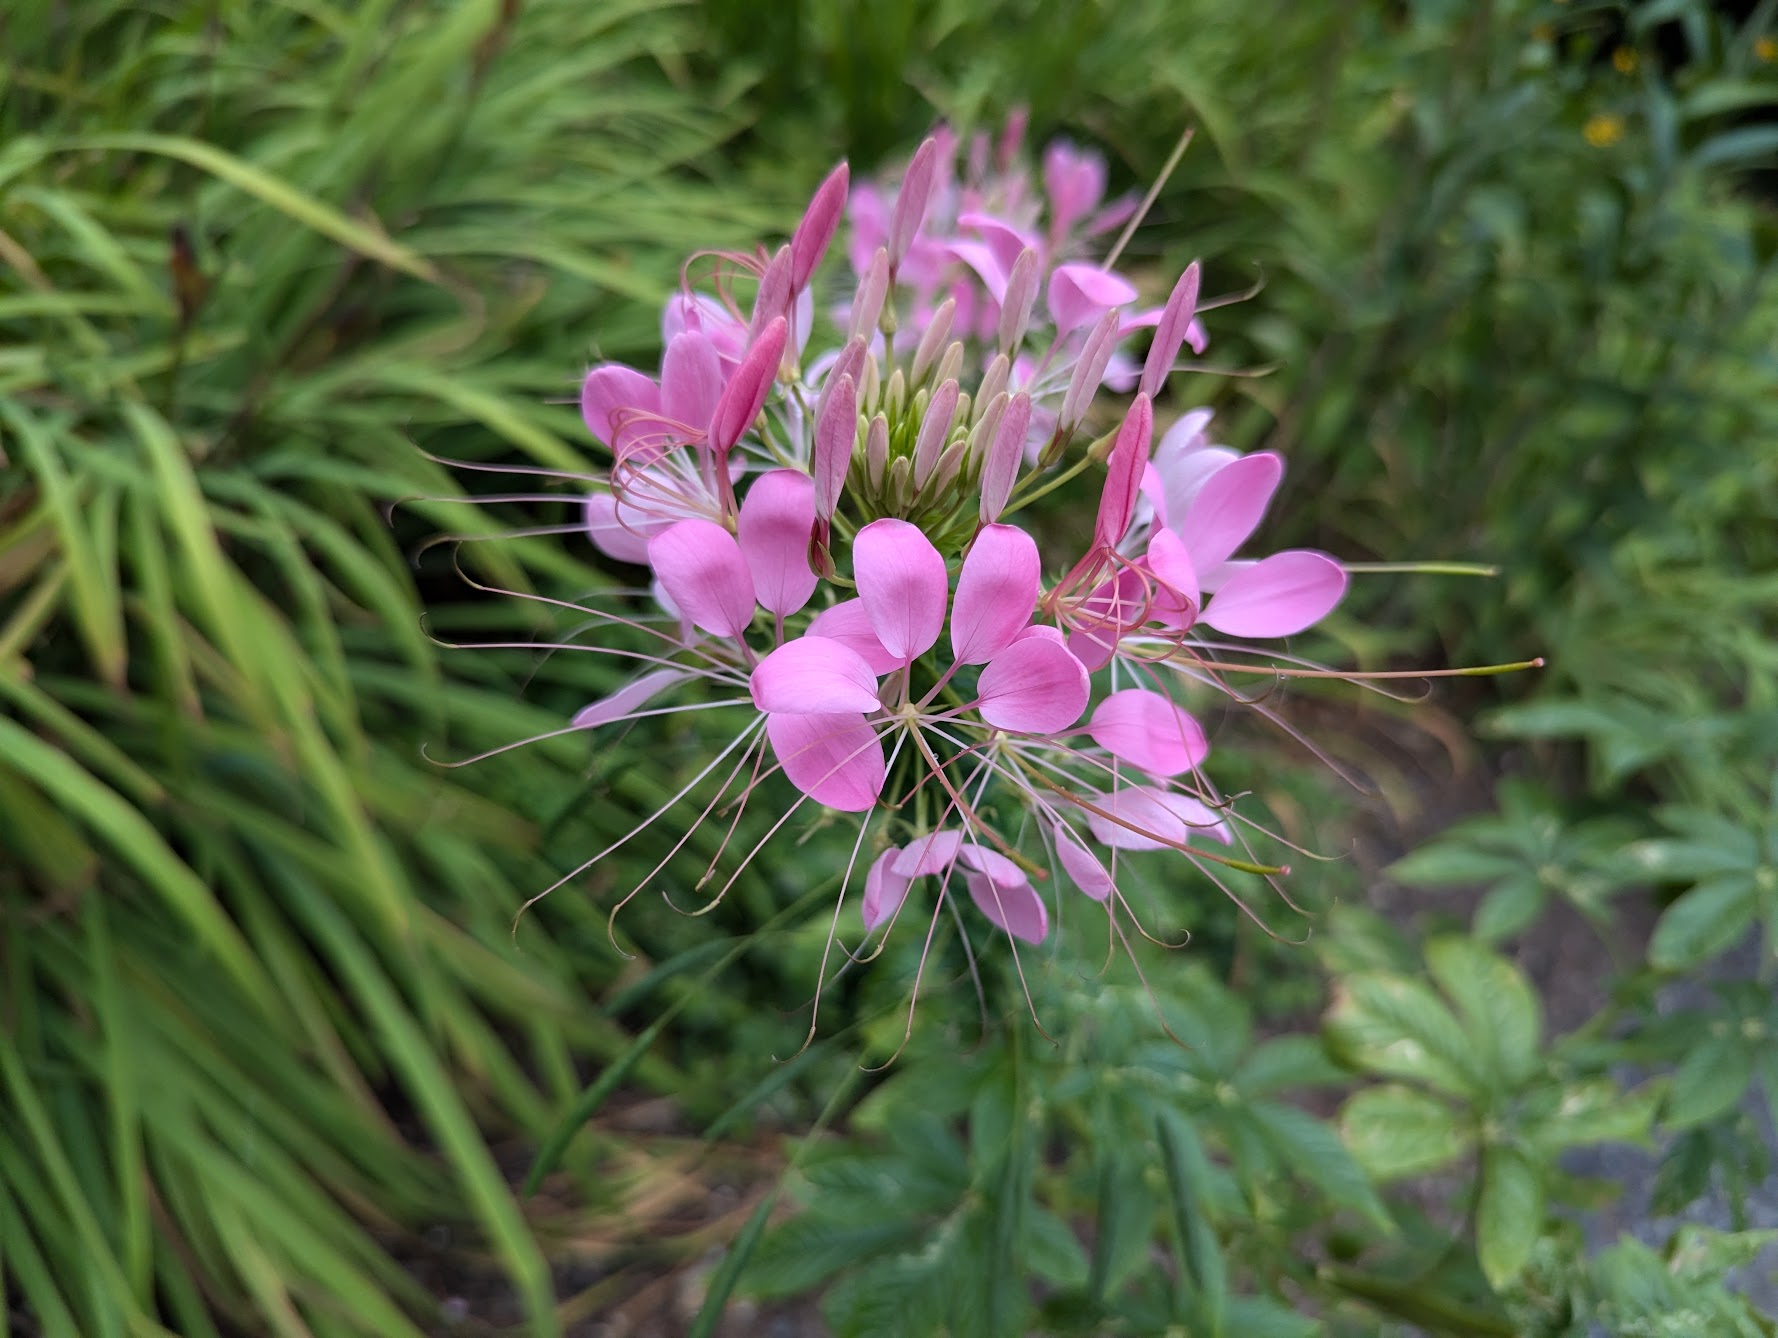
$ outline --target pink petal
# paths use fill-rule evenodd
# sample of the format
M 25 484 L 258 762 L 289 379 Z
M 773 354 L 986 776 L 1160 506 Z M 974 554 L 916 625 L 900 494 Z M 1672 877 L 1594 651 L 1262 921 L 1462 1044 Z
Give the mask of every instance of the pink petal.
M 1145 557 L 1146 564 L 1154 579 L 1149 618 L 1179 631 L 1188 630 L 1195 620 L 1202 596 L 1197 575 L 1185 545 L 1173 531 L 1160 527 L 1151 534 Z
M 1191 505 L 1211 477 L 1229 464 L 1241 458 L 1239 453 L 1225 447 L 1208 445 L 1188 453 L 1175 455 L 1171 460 L 1163 459 L 1157 452 L 1156 466 L 1163 478 L 1166 524 L 1176 530 L 1189 514 Z
M 656 696 L 692 676 L 688 671 L 662 668 L 645 673 L 603 698 L 581 709 L 571 720 L 573 727 L 591 728 L 626 718 Z
M 872 865 L 867 876 L 861 911 L 866 931 L 871 931 L 893 918 L 905 899 L 911 880 L 894 872 L 892 865 L 901 852 L 898 847 L 890 847 L 881 854 Z
M 1033 944 L 1041 943 L 1048 933 L 1047 910 L 1042 900 L 1028 882 L 1015 886 L 998 884 L 982 873 L 970 872 L 965 879 L 968 890 L 978 909 L 989 922 L 1018 939 Z
M 1173 366 L 1192 320 L 1199 292 L 1200 266 L 1194 261 L 1185 270 L 1173 289 L 1158 325 L 1145 362 L 1140 385 L 1142 392 L 1151 396 L 1157 394 Z
M 581 402 L 583 418 L 594 438 L 608 446 L 615 455 L 624 455 L 632 448 L 639 429 L 636 419 L 657 416 L 661 408 L 661 390 L 651 378 L 622 364 L 608 363 L 593 368 L 582 383 Z
M 1188 548 L 1196 571 L 1205 575 L 1232 556 L 1256 529 L 1282 477 L 1283 462 L 1275 453 L 1264 452 L 1238 458 L 1213 472 L 1202 484 L 1187 510 L 1177 513 L 1175 527 Z
M 737 366 L 746 349 L 746 326 L 718 301 L 707 295 L 682 291 L 671 296 L 663 310 L 662 327 L 662 344 L 669 344 L 679 333 L 690 332 L 702 333 L 712 341 L 726 371 Z
M 1199 620 L 1229 635 L 1245 637 L 1271 637 L 1291 635 L 1315 624 L 1338 604 L 1347 586 L 1347 574 L 1336 561 L 1322 554 L 1304 550 L 1293 550 L 1275 554 L 1236 572 L 1222 584 Z
M 1165 481 L 1152 458 L 1145 464 L 1139 487 L 1140 498 L 1149 504 L 1153 512 L 1153 523 L 1159 527 L 1165 527 L 1168 522 L 1168 510 L 1165 491 Z
M 1006 291 L 1008 280 L 1007 271 L 996 258 L 992 249 L 987 244 L 963 240 L 954 240 L 946 244 L 950 253 L 974 271 L 989 294 L 998 302 L 1002 300 Z
M 943 626 L 948 596 L 948 578 L 943 557 L 917 527 L 903 520 L 885 518 L 870 523 L 857 533 L 853 547 L 854 574 L 860 597 L 880 644 L 902 664 L 908 664 L 936 643 Z
M 873 673 L 879 677 L 901 667 L 903 662 L 886 650 L 877 638 L 862 600 L 850 599 L 835 605 L 817 614 L 808 627 L 806 635 L 828 638 L 843 644 L 863 658 Z
M 761 275 L 748 327 L 749 342 L 756 340 L 773 320 L 780 318 L 788 320 L 791 314 L 793 261 L 790 247 L 787 243 L 779 248 Z
M 738 542 L 724 527 L 704 518 L 681 520 L 648 540 L 648 559 L 677 611 L 706 634 L 739 638 L 751 622 L 755 608 L 753 581 Z
M 1073 263 L 1058 266 L 1051 274 L 1047 290 L 1047 303 L 1059 337 L 1067 334 L 1098 317 L 1105 309 L 1129 304 L 1138 298 L 1137 290 L 1121 277 L 1107 270 L 1087 264 Z
M 1133 519 L 1152 432 L 1152 407 L 1147 397 L 1139 394 L 1131 405 L 1107 458 L 1107 470 L 1095 526 L 1095 548 L 1112 548 L 1121 540 Z
M 1011 887 L 1027 883 L 1028 879 L 1017 863 L 999 852 L 974 842 L 966 842 L 958 853 L 962 863 L 986 876 L 993 882 L 1003 887 Z
M 609 556 L 620 561 L 642 564 L 648 563 L 647 536 L 626 525 L 619 519 L 616 499 L 609 492 L 589 495 L 584 505 L 583 522 L 593 544 Z
M 1046 149 L 1043 158 L 1043 182 L 1048 199 L 1052 230 L 1058 237 L 1064 235 L 1076 221 L 1084 217 L 1098 205 L 1105 191 L 1107 178 L 1105 162 L 1098 154 L 1077 149 L 1066 141 L 1053 141 Z
M 914 839 L 905 846 L 900 856 L 891 867 L 898 875 L 910 878 L 944 873 L 956 860 L 963 843 L 963 834 L 955 829 L 942 829 Z
M 944 450 L 953 424 L 960 393 L 959 383 L 954 379 L 947 379 L 932 395 L 917 434 L 913 463 L 913 478 L 916 489 L 924 486 Z
M 882 743 L 860 713 L 772 714 L 767 716 L 767 733 L 774 753 L 787 778 L 801 792 L 825 806 L 840 812 L 865 812 L 875 803 L 887 776 Z
M 1087 732 L 1094 741 L 1112 753 L 1115 757 L 1157 777 L 1173 776 L 1197 767 L 1208 753 L 1208 744 L 1201 727 L 1190 715 L 1161 693 L 1145 689 L 1128 689 L 1112 693 L 1094 710 Z
M 1008 401 L 997 425 L 982 471 L 980 482 L 981 497 L 980 518 L 985 522 L 994 522 L 1005 507 L 1016 482 L 1031 418 L 1032 404 L 1030 395 L 1022 390 Z
M 811 276 L 820 263 L 845 210 L 849 183 L 849 166 L 843 160 L 829 175 L 815 193 L 791 240 L 793 287 L 799 291 L 806 287 Z
M 1055 734 L 1075 723 L 1087 704 L 1089 687 L 1087 671 L 1073 654 L 1057 640 L 1041 637 L 1020 638 L 987 665 L 979 678 L 977 708 L 983 720 L 996 728 L 1035 734 Z
M 1066 824 L 1058 822 L 1051 827 L 1058 861 L 1069 877 L 1084 894 L 1097 901 L 1105 901 L 1113 888 L 1113 881 L 1098 859 L 1086 849 Z
M 951 619 L 951 645 L 954 659 L 961 664 L 983 664 L 999 654 L 1030 622 L 1039 590 L 1041 563 L 1036 544 L 1027 533 L 1013 526 L 996 524 L 982 528 L 961 568 Z
M 1195 799 L 1150 787 L 1126 787 L 1109 796 L 1099 796 L 1095 804 L 1106 814 L 1088 813 L 1088 825 L 1096 839 L 1115 850 L 1142 851 L 1174 848 L 1186 844 L 1193 835 L 1205 834 L 1227 845 L 1233 839 L 1222 816 Z
M 763 658 L 751 673 L 750 688 L 755 707 L 764 712 L 795 714 L 827 714 L 845 712 L 870 712 L 879 708 L 878 681 L 868 664 L 856 653 L 838 641 L 818 636 L 805 636 L 782 645 Z
M 979 233 L 992 256 L 1000 274 L 1004 276 L 1010 275 L 1021 251 L 1039 248 L 1040 239 L 1005 221 L 988 214 L 976 212 L 967 212 L 959 215 L 957 222 L 959 226 Z
M 662 416 L 686 427 L 694 437 L 702 438 L 707 433 L 724 385 L 721 363 L 714 343 L 701 332 L 687 332 L 675 336 L 668 346 L 663 360 L 660 399 Z
M 818 579 L 809 564 L 808 551 L 815 520 L 814 481 L 800 470 L 778 469 L 767 472 L 753 482 L 741 504 L 737 523 L 739 544 L 747 562 L 759 605 L 776 615 L 787 616 L 801 610 L 814 592 Z
M 720 457 L 725 457 L 758 416 L 775 381 L 788 337 L 788 321 L 779 315 L 769 323 L 750 347 L 725 389 L 716 409 L 711 426 L 711 444 Z

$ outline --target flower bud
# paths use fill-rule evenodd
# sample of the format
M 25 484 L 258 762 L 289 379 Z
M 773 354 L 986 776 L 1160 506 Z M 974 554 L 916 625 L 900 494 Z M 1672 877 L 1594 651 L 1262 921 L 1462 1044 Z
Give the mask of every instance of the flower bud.
M 976 397 L 977 407 L 990 403 L 1007 388 L 1010 372 L 1010 361 L 1005 353 L 997 355 L 989 365 L 981 380 Z
M 792 258 L 790 245 L 781 246 L 766 268 L 761 278 L 747 334 L 748 342 L 752 343 L 772 320 L 789 316 L 792 298 Z
M 954 297 L 945 300 L 934 313 L 916 348 L 910 371 L 911 380 L 915 385 L 919 384 L 925 373 L 946 346 L 945 342 L 949 336 L 957 304 Z
M 753 343 L 730 379 L 716 407 L 711 426 L 711 446 L 719 459 L 724 459 L 759 414 L 776 378 L 788 335 L 788 322 L 782 315 L 771 322 Z
M 1020 392 L 1007 402 L 999 420 L 982 472 L 980 517 L 984 523 L 994 523 L 1004 509 L 1012 491 L 1024 456 L 1025 439 L 1033 409 L 1029 393 Z
M 887 249 L 879 247 L 866 272 L 859 282 L 854 298 L 848 324 L 848 337 L 870 339 L 875 332 L 888 290 L 890 265 Z
M 1058 420 L 1059 431 L 1071 434 L 1085 417 L 1092 400 L 1101 384 L 1118 336 L 1119 313 L 1113 308 L 1103 313 L 1090 333 L 1077 362 L 1062 404 Z
M 954 340 L 947 348 L 934 375 L 934 379 L 939 381 L 960 379 L 965 353 L 963 343 Z
M 843 160 L 829 175 L 815 193 L 792 238 L 791 288 L 793 292 L 802 292 L 823 257 L 845 209 L 849 186 L 849 167 Z
M 956 380 L 947 380 L 934 392 L 919 429 L 914 456 L 914 483 L 917 488 L 924 486 L 938 461 L 949 435 L 958 402 L 959 386 Z
M 1039 260 L 1035 250 L 1028 247 L 1022 250 L 1014 262 L 1004 293 L 997 334 L 998 346 L 1002 352 L 1009 354 L 1019 346 L 1027 330 L 1039 284 Z
M 929 136 L 919 147 L 905 172 L 889 222 L 887 251 L 891 271 L 899 267 L 908 252 L 928 209 L 938 179 L 939 145 L 936 138 Z
M 1149 350 L 1139 385 L 1140 393 L 1153 397 L 1160 389 L 1171 369 L 1192 322 L 1200 287 L 1200 265 L 1195 261 L 1186 267 L 1176 284 L 1162 313 Z
M 851 461 L 857 438 L 856 389 L 851 375 L 842 375 L 827 396 L 816 421 L 813 460 L 816 515 L 824 521 L 833 516 Z
M 872 489 L 880 491 L 884 486 L 888 457 L 888 426 L 886 418 L 880 413 L 872 418 L 867 428 L 865 453 L 867 477 Z

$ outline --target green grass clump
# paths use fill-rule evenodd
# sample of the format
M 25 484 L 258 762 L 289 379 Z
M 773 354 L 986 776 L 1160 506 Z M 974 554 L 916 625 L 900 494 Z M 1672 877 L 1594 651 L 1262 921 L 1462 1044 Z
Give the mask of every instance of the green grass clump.
M 19 1306 L 52 1338 L 175 1331 L 398 1335 L 426 1330 L 436 1305 L 396 1259 L 419 1229 L 446 1225 L 461 1245 L 446 1274 L 507 1276 L 539 1333 L 554 1329 L 555 1290 L 543 1252 L 483 1134 L 549 1129 L 588 1057 L 615 1054 L 625 1037 L 590 1009 L 585 991 L 613 970 L 598 910 L 564 901 L 509 929 L 520 896 L 551 881 L 537 829 L 488 792 L 577 795 L 584 748 L 544 749 L 514 773 L 442 772 L 419 755 L 428 740 L 466 751 L 550 728 L 602 686 L 595 668 L 554 664 L 555 708 L 531 708 L 500 669 L 445 658 L 424 631 L 409 558 L 388 519 L 398 501 L 403 535 L 491 528 L 426 450 L 574 468 L 583 431 L 571 402 L 581 361 L 646 349 L 681 255 L 756 230 L 760 215 L 717 189 L 706 166 L 737 125 L 722 87 L 675 88 L 687 16 L 655 4 L 471 4 L 24 6 L 0 22 L 8 66 L 0 126 L 0 807 L 5 1047 L 0 1053 L 0 1310 Z M 600 580 L 561 547 L 491 549 L 474 569 L 499 585 Z M 508 627 L 511 615 L 488 605 L 437 611 L 441 626 Z M 576 838 L 611 839 L 625 814 L 596 808 L 575 818 Z

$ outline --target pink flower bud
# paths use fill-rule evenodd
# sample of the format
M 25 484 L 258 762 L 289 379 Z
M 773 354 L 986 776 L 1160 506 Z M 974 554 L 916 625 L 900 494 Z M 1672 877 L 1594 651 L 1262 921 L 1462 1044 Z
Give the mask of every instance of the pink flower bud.
M 842 375 L 836 384 L 832 384 L 817 418 L 813 458 L 816 515 L 824 521 L 833 516 L 850 464 L 857 437 L 856 388 L 851 375 Z
M 1139 387 L 1140 392 L 1151 397 L 1157 394 L 1170 371 L 1192 323 L 1200 287 L 1200 265 L 1195 261 L 1188 265 L 1177 282 L 1161 315 L 1145 364 Z
M 887 250 L 891 269 L 897 268 L 906 256 L 928 209 L 937 179 L 939 163 L 939 145 L 936 138 L 929 136 L 917 150 L 904 175 L 890 219 Z
M 856 393 L 864 390 L 864 365 L 867 354 L 867 347 L 863 338 L 854 338 L 845 344 L 826 373 L 822 389 L 817 399 L 813 418 L 816 423 L 820 422 L 826 410 L 827 403 L 842 378 L 849 377 L 853 380 Z
M 766 268 L 761 278 L 748 330 L 748 340 L 751 344 L 772 320 L 789 315 L 792 296 L 791 284 L 792 258 L 790 245 L 781 247 Z
M 1146 395 L 1138 394 L 1123 422 L 1107 459 L 1108 471 L 1095 524 L 1095 548 L 1110 549 L 1120 541 L 1131 523 L 1139 494 L 1139 485 L 1147 460 L 1153 425 L 1152 406 Z
M 1072 432 L 1085 417 L 1092 400 L 1102 382 L 1118 337 L 1119 315 L 1115 309 L 1103 313 L 1089 335 L 1078 360 L 1061 406 L 1058 423 L 1062 433 Z
M 951 428 L 958 402 L 959 386 L 955 380 L 948 380 L 941 385 L 933 395 L 918 433 L 914 455 L 914 485 L 922 488 L 938 462 Z
M 815 193 L 792 238 L 791 288 L 797 293 L 806 287 L 811 276 L 820 263 L 844 212 L 849 188 L 849 167 L 843 160 L 829 175 Z
M 1029 393 L 1021 392 L 1011 398 L 1002 413 L 982 471 L 980 516 L 984 523 L 994 523 L 1004 509 L 1013 489 L 1024 454 L 1025 439 L 1031 417 L 1032 405 Z
M 1038 288 L 1039 276 L 1039 259 L 1036 251 L 1028 247 L 1022 250 L 1014 261 L 1005 289 L 998 329 L 998 345 L 1001 351 L 1010 354 L 1021 342 L 1028 326 Z
M 954 297 L 945 300 L 933 314 L 917 346 L 910 370 L 910 382 L 917 385 L 945 347 L 950 333 L 957 304 Z
M 859 284 L 854 297 L 848 325 L 848 337 L 870 340 L 875 331 L 889 287 L 890 259 L 886 249 L 879 246 Z
M 711 445 L 719 459 L 724 459 L 760 412 L 775 380 L 788 337 L 788 321 L 780 315 L 770 323 L 751 346 L 725 388 L 711 424 Z
M 866 431 L 866 466 L 868 478 L 872 489 L 881 489 L 886 475 L 888 455 L 888 425 L 884 415 L 879 413 L 871 419 Z

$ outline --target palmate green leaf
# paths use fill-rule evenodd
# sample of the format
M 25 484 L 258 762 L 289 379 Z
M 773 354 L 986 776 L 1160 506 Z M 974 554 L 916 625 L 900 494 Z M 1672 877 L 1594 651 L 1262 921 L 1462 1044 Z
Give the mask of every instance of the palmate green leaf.
M 1535 1097 L 1528 1102 L 1525 1114 L 1525 1135 L 1529 1143 L 1547 1158 L 1566 1148 L 1612 1142 L 1647 1144 L 1649 1132 L 1663 1095 L 1659 1082 L 1648 1082 L 1626 1093 L 1608 1078 L 1592 1078 L 1562 1085 L 1549 1094 L 1547 1107 L 1541 1108 Z
M 1277 1157 L 1280 1165 L 1321 1191 L 1333 1205 L 1356 1213 L 1385 1234 L 1394 1230 L 1394 1223 L 1354 1154 L 1332 1127 L 1299 1108 L 1272 1101 L 1253 1101 L 1242 1112 L 1258 1125 L 1261 1135 Z
M 1326 1033 L 1336 1054 L 1354 1066 L 1389 1076 L 1414 1079 L 1445 1092 L 1468 1099 L 1484 1097 L 1490 1087 L 1469 1038 L 1438 995 L 1419 982 L 1406 977 L 1379 972 L 1361 972 L 1338 980 L 1334 1005 L 1327 1018 Z
M 1350 1098 L 1341 1111 L 1340 1128 L 1346 1144 L 1359 1164 L 1378 1180 L 1390 1180 L 1437 1170 L 1453 1162 L 1470 1148 L 1472 1137 L 1456 1111 L 1443 1101 L 1411 1088 L 1395 1085 L 1365 1088 Z
M 1541 1012 L 1536 994 L 1524 976 L 1507 961 L 1466 938 L 1449 936 L 1431 940 L 1425 951 L 1428 968 L 1442 991 L 1456 1003 L 1473 1045 L 1487 1060 L 1490 1070 L 1502 1088 L 1511 1090 L 1529 1079 L 1538 1069 L 1541 1031 Z
M 1543 1187 L 1541 1171 L 1523 1152 L 1507 1144 L 1495 1144 L 1483 1149 L 1480 1168 L 1480 1185 L 1476 1213 L 1477 1254 L 1484 1275 L 1497 1290 L 1508 1286 L 1524 1268 L 1543 1229 Z
M 1712 1121 L 1734 1109 L 1745 1095 L 1753 1077 L 1754 1055 L 1752 1046 L 1737 1031 L 1708 1035 L 1689 1049 L 1674 1074 L 1663 1112 L 1663 1122 L 1669 1127 L 1679 1129 Z
M 1688 891 L 1662 913 L 1649 944 L 1649 963 L 1663 970 L 1682 970 L 1714 957 L 1742 939 L 1759 910 L 1759 888 L 1756 879 L 1749 874 L 1731 873 L 1712 877 Z

